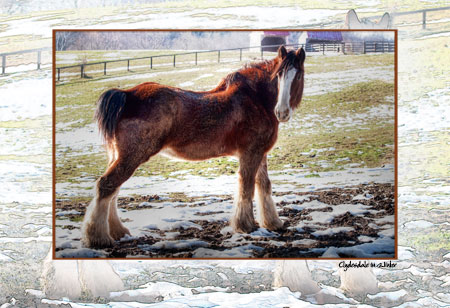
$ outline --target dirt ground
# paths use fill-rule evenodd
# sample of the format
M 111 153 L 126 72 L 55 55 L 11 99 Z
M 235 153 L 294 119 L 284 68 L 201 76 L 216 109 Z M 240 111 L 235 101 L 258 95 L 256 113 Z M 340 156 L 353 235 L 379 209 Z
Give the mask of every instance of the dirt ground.
M 390 184 L 375 184 L 371 183 L 341 188 L 332 188 L 309 192 L 289 192 L 277 193 L 278 196 L 293 194 L 306 197 L 289 202 L 284 200 L 277 203 L 280 217 L 285 223 L 284 230 L 276 232 L 260 232 L 243 235 L 233 239 L 233 235 L 227 227 L 228 222 L 214 219 L 214 215 L 225 213 L 221 211 L 200 211 L 205 204 L 200 202 L 180 204 L 179 207 L 191 206 L 200 210 L 195 215 L 199 218 L 189 221 L 202 227 L 176 228 L 169 230 L 152 230 L 157 236 L 148 235 L 116 242 L 114 246 L 104 250 L 105 256 L 114 258 L 135 257 L 164 258 L 192 258 L 198 246 L 173 247 L 175 245 L 157 245 L 159 249 L 154 249 L 154 245 L 166 241 L 181 241 L 198 240 L 206 243 L 203 247 L 218 251 L 223 251 L 248 245 L 251 252 L 251 257 L 260 258 L 288 258 L 303 257 L 312 258 L 322 256 L 324 249 L 331 247 L 347 247 L 359 245 L 377 238 L 380 230 L 393 229 L 395 224 L 389 219 L 382 219 L 395 214 L 394 197 L 394 186 Z M 367 207 L 367 211 L 363 214 L 353 214 L 349 211 L 337 215 L 328 223 L 316 223 L 308 225 L 312 219 L 310 214 L 314 212 L 320 213 L 333 212 L 333 208 L 343 204 L 361 204 Z M 74 229 L 79 227 L 88 202 L 56 201 L 57 211 L 71 211 L 75 214 L 65 215 L 70 220 L 79 223 L 67 224 L 64 228 Z M 119 198 L 118 205 L 122 211 L 140 211 L 139 203 L 151 201 L 156 202 L 161 199 L 157 195 L 147 196 L 129 197 Z M 302 203 L 314 201 L 325 203 L 325 207 L 313 208 L 301 207 Z M 216 198 L 216 202 L 230 201 L 233 197 L 224 195 Z M 348 258 L 357 257 L 350 254 L 338 253 L 339 257 Z M 326 232 L 331 228 L 343 228 L 337 232 Z M 306 224 L 301 228 L 294 227 L 302 222 Z M 362 195 L 366 196 L 363 198 L 354 198 Z M 57 246 L 56 251 L 62 250 Z M 174 199 L 165 201 L 178 201 Z M 123 221 L 126 226 L 128 221 Z M 378 253 L 390 253 L 381 251 Z

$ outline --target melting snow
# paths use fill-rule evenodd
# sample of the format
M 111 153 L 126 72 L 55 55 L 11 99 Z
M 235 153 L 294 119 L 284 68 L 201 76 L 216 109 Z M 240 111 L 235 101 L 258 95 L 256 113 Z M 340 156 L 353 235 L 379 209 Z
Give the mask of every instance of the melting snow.
M 43 78 L 45 79 L 40 79 L 22 80 L 9 83 L 0 87 L 0 122 L 5 121 L 20 120 L 38 118 L 38 117 L 51 114 L 52 98 L 52 92 L 51 79 Z M 23 89 L 27 89 L 25 94 Z

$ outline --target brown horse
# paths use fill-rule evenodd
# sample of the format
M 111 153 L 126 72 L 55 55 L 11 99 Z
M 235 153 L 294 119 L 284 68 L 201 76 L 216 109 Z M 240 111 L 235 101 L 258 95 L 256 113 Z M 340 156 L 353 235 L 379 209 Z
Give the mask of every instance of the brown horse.
M 83 225 L 83 243 L 89 247 L 107 247 L 130 232 L 121 222 L 118 216 L 116 202 L 120 186 L 128 179 L 140 165 L 159 152 L 187 160 L 202 160 L 223 156 L 238 156 L 240 166 L 238 175 L 239 185 L 238 194 L 235 200 L 235 209 L 231 224 L 233 231 L 247 233 L 256 228 L 252 203 L 255 187 L 257 191 L 256 198 L 259 208 L 259 225 L 270 230 L 276 230 L 283 227 L 283 222 L 279 218 L 271 194 L 271 186 L 267 170 L 267 153 L 276 142 L 279 122 L 288 121 L 301 100 L 303 91 L 305 53 L 303 49 L 287 51 L 285 47 L 280 46 L 277 57 L 271 60 L 248 65 L 224 78 L 215 89 L 205 92 L 188 91 L 151 82 L 147 82 L 127 90 L 111 89 L 102 94 L 98 102 L 96 117 L 100 130 L 105 138 L 109 159 L 109 167 L 96 183 L 96 195 L 87 210 Z

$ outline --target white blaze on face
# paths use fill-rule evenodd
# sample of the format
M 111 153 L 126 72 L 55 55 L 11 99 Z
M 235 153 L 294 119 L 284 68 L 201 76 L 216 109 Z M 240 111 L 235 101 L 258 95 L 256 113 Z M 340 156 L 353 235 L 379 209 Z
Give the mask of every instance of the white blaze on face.
M 292 110 L 289 103 L 290 101 L 290 94 L 291 86 L 296 74 L 296 69 L 293 68 L 283 73 L 281 77 L 279 77 L 279 88 L 277 104 L 275 108 L 275 114 L 280 122 L 284 122 L 289 120 L 292 113 Z

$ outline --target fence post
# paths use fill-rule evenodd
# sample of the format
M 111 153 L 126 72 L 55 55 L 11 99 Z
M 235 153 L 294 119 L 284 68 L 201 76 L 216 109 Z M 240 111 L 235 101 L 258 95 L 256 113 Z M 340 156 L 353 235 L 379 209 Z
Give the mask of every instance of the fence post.
M 104 75 L 106 75 L 106 68 L 107 64 L 108 63 L 104 62 Z
M 127 60 L 127 71 L 131 70 L 129 68 L 130 60 Z
M 220 50 L 218 50 L 218 63 L 220 63 Z
M 240 48 L 240 63 L 242 60 L 242 48 Z
M 422 29 L 426 29 L 426 11 L 423 11 L 422 14 L 423 23 L 422 24 Z
M 60 81 L 60 68 L 57 68 L 57 81 Z
M 2 55 L 2 75 L 6 74 L 5 73 L 6 65 L 6 55 Z
M 150 66 L 151 70 L 153 65 L 152 66 L 153 58 L 154 57 L 150 57 Z
M 173 58 L 173 67 L 175 67 L 176 57 L 176 55 L 174 55 Z
M 83 63 L 80 67 L 81 73 L 81 78 L 85 77 L 84 76 L 84 66 Z
M 197 62 L 198 54 L 199 53 L 195 52 L 195 65 L 197 65 Z
M 41 64 L 41 50 L 39 50 L 37 56 L 37 70 L 40 70 Z
M 363 44 L 363 54 L 367 53 L 366 52 L 366 41 L 364 41 Z
M 323 55 L 325 55 L 325 45 L 323 42 L 322 47 Z

